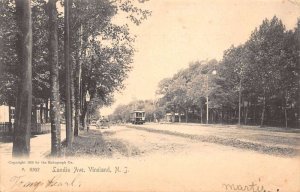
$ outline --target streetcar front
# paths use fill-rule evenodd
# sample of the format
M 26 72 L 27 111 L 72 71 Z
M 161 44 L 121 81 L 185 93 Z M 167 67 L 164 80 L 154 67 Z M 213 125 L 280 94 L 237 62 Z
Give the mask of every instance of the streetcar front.
M 145 123 L 145 111 L 133 111 L 130 115 L 130 119 L 132 124 L 141 124 Z

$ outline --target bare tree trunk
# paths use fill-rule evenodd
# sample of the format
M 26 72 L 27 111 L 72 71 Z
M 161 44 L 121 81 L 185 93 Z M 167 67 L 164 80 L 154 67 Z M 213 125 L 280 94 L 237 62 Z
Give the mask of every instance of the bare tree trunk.
M 172 116 L 172 123 L 176 122 L 175 121 L 175 112 L 171 112 Z
M 87 91 L 87 86 L 83 84 L 81 84 L 82 88 L 81 86 L 82 90 L 82 107 L 81 114 L 80 119 L 81 117 L 81 122 L 83 129 L 83 131 L 86 127 L 86 115 L 88 108 L 88 102 L 86 100 L 86 96 L 87 92 L 86 89 Z
M 17 100 L 16 109 L 16 114 L 14 134 L 12 155 L 15 157 L 28 157 L 30 153 L 30 146 L 31 124 L 32 97 L 32 22 L 31 13 L 30 0 L 16 0 L 16 17 L 17 25 L 19 29 L 18 40 L 18 48 L 19 68 L 21 72 L 20 77 Z
M 285 128 L 289 127 L 288 126 L 287 119 L 287 109 L 286 106 L 284 111 L 285 113 Z
M 75 89 L 75 85 L 74 87 L 75 81 L 74 68 L 76 65 L 74 66 L 75 59 L 73 58 L 75 57 L 71 57 L 70 66 L 70 89 L 71 107 L 71 127 L 72 141 L 73 139 L 74 132 L 75 120 Z M 72 8 L 73 0 L 69 0 L 69 6 L 68 4 L 69 10 L 68 19 L 70 24 L 70 18 L 72 18 Z M 73 35 L 69 33 L 69 38 L 71 39 L 72 36 Z M 69 54 L 72 55 L 72 51 L 70 51 Z M 72 33 L 72 29 L 71 32 Z
M 58 58 L 58 48 L 57 25 L 57 15 L 56 0 L 49 0 L 48 4 L 49 6 L 49 36 L 49 50 L 50 72 L 51 85 L 50 102 L 50 108 L 51 130 L 51 155 L 56 156 L 60 156 L 61 152 L 61 137 L 60 114 L 60 109 L 59 86 L 59 81 Z
M 260 126 L 263 127 L 265 114 L 266 103 L 265 90 L 264 88 L 263 104 L 263 106 L 262 113 Z
M 250 107 L 249 104 L 250 106 L 250 102 L 249 102 L 247 107 L 245 107 L 245 111 L 244 124 L 245 125 L 247 124 L 248 114 L 248 110 L 249 112 L 248 108 Z
M 178 113 L 179 117 L 179 123 L 181 123 L 181 111 L 179 109 Z
M 80 45 L 76 62 L 76 75 L 75 92 L 75 123 L 74 132 L 74 136 L 78 136 L 79 128 L 80 124 L 81 102 L 81 69 L 82 63 L 81 59 L 82 43 L 82 27 L 81 25 L 79 33 L 80 41 Z
M 44 110 L 44 115 L 45 123 L 46 123 L 50 122 L 48 120 L 48 111 L 49 109 L 48 104 L 48 100 L 47 98 L 45 105 L 46 108 Z
M 72 134 L 73 136 L 73 132 L 75 123 L 75 95 L 74 78 L 73 62 L 74 61 L 70 62 L 70 82 L 71 88 L 70 86 L 71 90 L 70 92 L 71 104 L 71 126 Z
M 200 111 L 201 124 L 203 124 L 203 110 L 201 106 Z
M 187 124 L 188 120 L 188 109 L 186 109 L 185 115 L 186 115 L 185 119 Z
M 221 108 L 221 115 L 220 113 L 221 117 L 221 124 L 223 124 L 223 108 Z
M 33 104 L 32 111 L 31 124 L 32 122 L 34 126 L 35 125 L 38 123 L 37 116 L 37 108 L 36 104 Z
M 12 123 L 12 119 L 11 116 L 12 118 L 12 113 L 10 112 L 12 112 L 10 103 L 8 107 L 9 109 L 9 132 L 10 134 L 13 133 L 12 130 L 13 126 Z
M 254 107 L 253 114 L 254 124 L 257 125 L 257 116 L 256 118 L 257 114 L 257 107 L 255 103 L 254 102 Z
M 72 146 L 72 126 L 71 101 L 71 85 L 70 68 L 69 53 L 70 55 L 69 46 L 69 0 L 64 0 L 65 4 L 64 5 L 64 56 L 66 75 L 66 122 L 66 136 L 67 146 L 70 147 Z
M 83 129 L 83 131 L 86 127 L 86 123 L 85 116 L 86 118 L 87 109 L 88 108 L 84 107 L 83 108 L 80 118 L 81 116 L 81 124 L 83 125 L 81 125 Z
M 287 129 L 288 125 L 288 120 L 287 113 L 288 99 L 288 94 L 286 90 L 285 99 L 285 111 L 284 109 L 285 117 L 285 126 Z
M 44 110 L 43 112 L 43 103 L 41 103 L 40 106 L 40 122 L 41 124 L 44 123 L 43 114 Z
M 239 112 L 238 121 L 238 125 L 242 124 L 241 123 L 241 91 L 242 87 L 241 83 L 242 85 L 242 80 L 240 80 L 239 85 Z

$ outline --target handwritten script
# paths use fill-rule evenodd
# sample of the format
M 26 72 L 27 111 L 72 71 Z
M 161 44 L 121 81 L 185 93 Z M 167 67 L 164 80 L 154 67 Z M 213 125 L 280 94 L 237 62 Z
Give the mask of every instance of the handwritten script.
M 237 184 L 222 184 L 222 187 L 225 188 L 225 191 L 231 191 L 231 192 L 235 191 L 240 192 L 244 191 L 249 192 L 280 192 L 280 190 L 279 189 L 273 190 L 267 190 L 264 185 L 259 183 L 260 182 L 260 178 L 258 183 L 257 183 L 253 181 L 252 183 L 247 185 Z
M 75 188 L 81 187 L 80 181 L 79 179 L 79 175 L 69 178 L 65 178 L 60 175 L 55 175 L 50 178 L 43 180 L 31 180 L 27 179 L 26 175 L 23 175 L 19 176 L 14 176 L 10 178 L 10 182 L 12 183 L 11 188 L 12 189 L 16 189 L 25 188 L 30 190 L 35 191 L 40 188 L 66 188 L 66 187 L 70 188 L 74 187 Z

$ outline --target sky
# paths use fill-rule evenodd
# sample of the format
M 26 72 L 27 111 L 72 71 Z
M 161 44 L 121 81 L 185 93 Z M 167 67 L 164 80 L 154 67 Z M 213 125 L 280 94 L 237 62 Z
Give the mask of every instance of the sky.
M 132 26 L 130 31 L 138 37 L 134 45 L 137 50 L 134 57 L 133 68 L 128 77 L 124 83 L 126 88 L 119 93 L 115 93 L 115 98 L 116 102 L 110 107 L 103 108 L 99 111 L 103 115 L 110 115 L 116 107 L 121 104 L 127 104 L 134 100 L 157 99 L 155 93 L 157 89 L 159 81 L 165 78 L 173 76 L 177 71 L 188 67 L 191 62 L 199 60 L 214 59 L 221 60 L 224 51 L 232 45 L 238 45 L 243 43 L 248 40 L 253 30 L 260 25 L 265 18 L 271 19 L 275 15 L 282 20 L 287 29 L 295 29 L 297 18 L 300 17 L 300 0 L 149 0 L 141 6 L 152 11 L 152 15 L 139 26 Z

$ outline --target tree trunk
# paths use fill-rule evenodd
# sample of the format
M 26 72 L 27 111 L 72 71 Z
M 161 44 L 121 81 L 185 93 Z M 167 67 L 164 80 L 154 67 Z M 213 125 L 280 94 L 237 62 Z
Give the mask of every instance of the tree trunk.
M 175 112 L 172 112 L 172 123 L 176 122 L 175 121 Z
M 245 107 L 245 111 L 244 124 L 245 126 L 247 124 L 248 114 L 248 108 L 251 106 L 246 106 L 248 107 Z M 249 104 L 250 105 L 250 101 Z
M 289 127 L 288 126 L 287 119 L 287 109 L 286 106 L 284 111 L 285 113 L 285 128 Z
M 256 118 L 257 114 L 257 107 L 255 103 L 254 104 L 253 114 L 254 124 L 257 125 L 257 116 Z
M 85 101 L 84 100 L 85 105 L 84 103 L 81 115 L 81 121 L 83 129 L 87 128 L 86 127 L 86 116 L 88 109 L 88 103 Z
M 227 124 L 230 120 L 229 119 L 229 113 L 228 115 L 229 111 L 227 108 L 226 113 L 226 122 Z
M 263 127 L 265 115 L 266 101 L 265 95 L 265 91 L 264 89 L 263 103 L 263 107 L 262 111 L 261 120 L 260 126 Z
M 71 107 L 71 126 L 72 142 L 73 140 L 74 131 L 75 119 L 75 101 L 74 86 L 75 82 L 74 69 L 74 57 L 68 57 L 71 58 L 71 59 L 69 63 L 70 67 L 70 89 Z M 70 23 L 70 18 L 72 18 L 72 8 L 73 0 L 69 0 L 68 4 L 69 10 L 68 19 L 68 23 Z M 69 31 L 69 39 L 71 39 L 72 35 Z M 69 51 L 69 54 L 72 55 L 72 51 Z
M 44 110 L 43 112 L 43 103 L 41 103 L 40 106 L 40 122 L 41 124 L 44 123 L 43 114 Z
M 188 109 L 186 109 L 185 115 L 186 115 L 185 119 L 187 124 L 188 120 Z
M 34 126 L 38 123 L 37 116 L 37 107 L 34 103 L 33 105 L 32 110 L 32 117 L 31 122 L 32 122 Z
M 50 122 L 48 120 L 48 109 L 49 111 L 48 102 L 48 98 L 45 104 L 44 115 L 45 123 L 46 123 Z
M 86 123 L 85 119 L 86 115 L 86 110 L 83 109 L 80 118 L 81 116 L 81 125 L 83 129 L 83 131 L 86 127 Z
M 287 92 L 286 90 L 285 99 L 285 111 L 284 109 L 285 117 L 285 126 L 287 129 L 288 125 L 287 111 L 288 101 L 288 97 Z
M 241 89 L 242 85 L 242 80 L 240 80 L 239 85 L 239 112 L 238 121 L 238 125 L 242 124 L 241 123 L 241 91 L 242 87 Z
M 49 33 L 49 50 L 50 72 L 51 89 L 50 96 L 50 110 L 51 132 L 51 155 L 56 156 L 60 156 L 61 152 L 61 137 L 60 114 L 60 109 L 59 86 L 59 81 L 58 58 L 58 48 L 57 25 L 57 15 L 56 0 L 49 0 L 48 4 L 49 6 Z
M 30 0 L 16 0 L 16 17 L 17 25 L 19 29 L 18 39 L 18 43 L 17 43 L 19 50 L 18 49 L 19 68 L 21 72 L 19 75 L 20 79 L 19 84 L 17 101 L 16 108 L 16 115 L 15 124 L 16 124 L 14 132 L 13 147 L 12 155 L 15 157 L 28 157 L 30 152 L 30 146 L 31 124 L 32 96 L 32 22 L 31 13 Z
M 203 124 L 203 110 L 201 106 L 200 110 L 200 114 L 201 124 Z
M 74 136 L 78 136 L 79 128 L 80 124 L 81 102 L 81 70 L 82 62 L 81 58 L 82 46 L 82 27 L 81 25 L 79 33 L 80 41 L 80 45 L 76 62 L 76 75 L 75 92 L 75 123 L 74 132 Z
M 69 46 L 69 0 L 64 0 L 64 48 L 64 60 L 65 64 L 66 80 L 66 100 L 65 104 L 66 118 L 66 137 L 67 147 L 71 147 L 72 145 L 72 126 L 71 101 L 71 85 L 70 68 L 69 53 L 70 55 Z
M 221 115 L 220 113 L 221 117 L 221 124 L 223 124 L 223 107 L 221 110 Z
M 12 115 L 11 111 L 12 112 L 10 103 L 8 107 L 9 111 L 9 132 L 10 134 L 13 133 L 12 130 L 13 125 L 12 124 L 12 117 L 11 119 Z
M 70 90 L 71 106 L 71 125 L 72 135 L 74 134 L 73 131 L 74 131 L 75 121 L 75 96 L 74 92 L 75 93 L 74 82 L 74 80 L 75 82 L 74 77 L 73 62 L 74 61 L 70 62 L 70 86 L 71 90 Z

